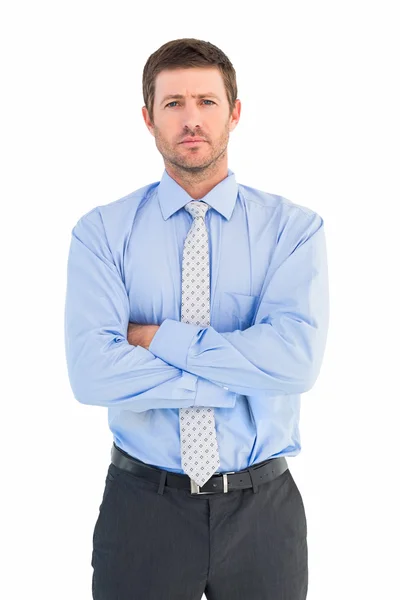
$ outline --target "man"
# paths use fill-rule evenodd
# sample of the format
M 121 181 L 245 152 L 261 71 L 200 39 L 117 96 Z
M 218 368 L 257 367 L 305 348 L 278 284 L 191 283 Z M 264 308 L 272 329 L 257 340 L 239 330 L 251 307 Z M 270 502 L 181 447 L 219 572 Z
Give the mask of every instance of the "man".
M 161 179 L 118 200 L 92 209 L 73 228 L 69 257 L 65 320 L 66 353 L 69 377 L 75 398 L 81 403 L 107 407 L 113 444 L 103 497 L 93 535 L 93 599 L 98 600 L 200 600 L 204 595 L 212 600 L 305 600 L 308 586 L 307 525 L 303 501 L 285 458 L 300 453 L 299 428 L 300 394 L 311 389 L 317 379 L 323 359 L 328 327 L 328 279 L 323 219 L 312 210 L 281 197 L 239 184 L 228 167 L 227 150 L 229 135 L 238 124 L 242 105 L 237 95 L 235 70 L 226 55 L 211 43 L 189 38 L 169 41 L 150 56 L 143 70 L 144 120 L 166 165 Z

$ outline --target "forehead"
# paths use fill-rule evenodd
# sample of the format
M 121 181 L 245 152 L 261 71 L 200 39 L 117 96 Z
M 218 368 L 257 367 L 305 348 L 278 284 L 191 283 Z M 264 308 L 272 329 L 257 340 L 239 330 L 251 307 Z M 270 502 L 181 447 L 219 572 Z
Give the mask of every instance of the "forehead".
M 171 69 L 162 71 L 156 76 L 155 85 L 155 97 L 157 100 L 168 94 L 181 94 L 186 95 L 208 93 L 213 92 L 223 99 L 224 87 L 224 83 L 221 73 L 217 67 L 207 68 L 197 68 L 187 68 Z

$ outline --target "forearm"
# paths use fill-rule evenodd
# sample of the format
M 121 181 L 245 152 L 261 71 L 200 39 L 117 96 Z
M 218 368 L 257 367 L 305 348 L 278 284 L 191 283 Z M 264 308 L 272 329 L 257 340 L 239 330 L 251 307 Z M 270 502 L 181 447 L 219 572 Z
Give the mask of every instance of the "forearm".
M 146 335 L 138 339 L 143 346 L 129 344 L 128 335 L 130 307 L 125 287 L 106 243 L 101 220 L 97 211 L 93 211 L 73 227 L 67 267 L 67 285 L 65 305 L 65 349 L 68 374 L 71 388 L 76 399 L 83 404 L 112 407 L 118 407 L 136 412 L 159 408 L 178 408 L 196 405 L 197 396 L 203 385 L 198 377 L 172 365 L 153 355 L 146 347 L 159 327 L 155 325 L 146 327 Z M 206 398 L 216 406 L 232 406 L 232 398 L 221 394 L 208 394 Z M 129 336 L 131 342 L 137 339 Z
M 329 316 L 328 282 L 325 240 L 320 218 L 316 218 L 305 225 L 301 244 L 276 268 L 271 270 L 271 277 L 267 281 L 253 320 L 254 324 L 245 330 L 220 333 L 210 326 L 204 327 L 169 319 L 164 320 L 148 348 L 154 355 L 177 367 L 204 378 L 233 392 L 245 395 L 256 395 L 263 391 L 272 395 L 302 393 L 310 390 L 318 377 L 326 345 Z M 168 340 L 174 340 L 172 346 Z

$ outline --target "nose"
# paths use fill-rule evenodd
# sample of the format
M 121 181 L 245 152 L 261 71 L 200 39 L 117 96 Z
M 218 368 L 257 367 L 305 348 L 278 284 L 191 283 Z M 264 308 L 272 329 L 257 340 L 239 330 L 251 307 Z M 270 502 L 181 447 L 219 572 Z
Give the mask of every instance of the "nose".
M 196 103 L 186 102 L 185 106 L 181 112 L 182 121 L 182 125 L 192 131 L 199 127 L 201 127 L 202 123 L 200 107 Z

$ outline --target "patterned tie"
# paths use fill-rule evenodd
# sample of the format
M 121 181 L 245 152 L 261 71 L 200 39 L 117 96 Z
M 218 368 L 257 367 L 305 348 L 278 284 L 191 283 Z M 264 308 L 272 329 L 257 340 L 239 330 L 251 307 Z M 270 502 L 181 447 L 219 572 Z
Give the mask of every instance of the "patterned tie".
M 200 201 L 191 201 L 183 207 L 193 216 L 193 221 L 184 243 L 182 267 L 182 298 L 181 321 L 205 326 L 210 324 L 210 290 L 208 234 L 205 223 L 205 215 L 210 206 L 204 202 Z M 197 407 L 179 408 L 180 419 L 181 461 L 183 471 L 201 487 L 205 484 L 220 465 L 215 427 L 214 407 Z

